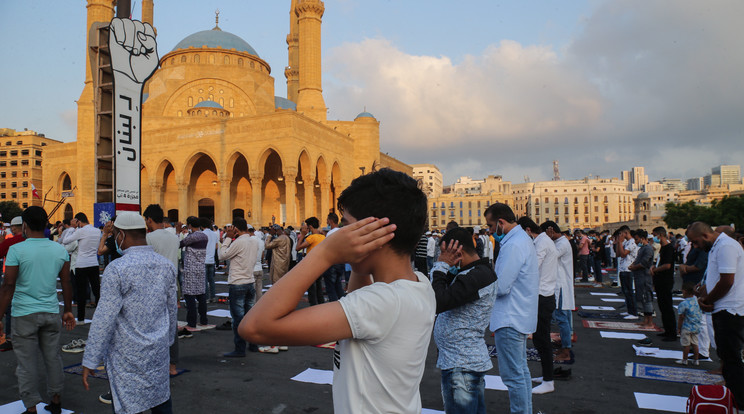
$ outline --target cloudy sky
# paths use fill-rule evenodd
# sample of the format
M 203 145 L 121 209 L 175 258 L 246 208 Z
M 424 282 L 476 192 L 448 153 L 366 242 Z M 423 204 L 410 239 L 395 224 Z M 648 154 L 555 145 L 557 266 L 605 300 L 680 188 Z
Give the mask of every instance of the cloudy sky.
M 744 2 L 738 0 L 651 2 L 645 0 L 503 1 L 327 0 L 323 26 L 324 94 L 331 119 L 351 119 L 365 108 L 381 121 L 381 150 L 408 163 L 434 163 L 443 171 L 446 184 L 465 174 L 475 178 L 497 173 L 518 184 L 527 175 L 532 181 L 552 178 L 552 160 L 558 160 L 564 180 L 589 176 L 614 177 L 633 166 L 644 166 L 651 179 L 702 176 L 717 164 L 743 164 L 744 147 L 744 26 L 738 21 L 744 14 Z M 9 0 L 1 2 L 0 49 L 3 92 L 0 101 L 0 127 L 29 128 L 63 141 L 75 140 L 76 100 L 84 79 L 85 1 Z M 198 0 L 156 0 L 154 13 L 161 56 L 188 34 L 214 27 L 214 8 L 220 8 L 220 27 L 247 40 L 272 67 L 277 95 L 286 96 L 283 69 L 287 62 L 285 40 L 288 29 L 289 1 Z M 141 0 L 137 0 L 134 15 L 139 18 Z

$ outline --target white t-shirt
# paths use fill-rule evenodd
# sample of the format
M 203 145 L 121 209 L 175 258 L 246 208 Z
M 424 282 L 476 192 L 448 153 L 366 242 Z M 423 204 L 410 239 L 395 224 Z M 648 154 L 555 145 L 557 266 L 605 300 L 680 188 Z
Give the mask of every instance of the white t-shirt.
M 339 300 L 349 322 L 353 338 L 339 341 L 334 351 L 334 366 L 333 399 L 335 413 L 420 413 L 422 409 L 419 387 L 421 381 L 435 317 L 436 303 L 434 292 L 427 278 L 421 272 L 415 272 L 419 281 L 399 280 L 389 283 L 376 283 L 351 292 Z
M 255 234 L 250 237 L 256 239 L 258 243 L 258 247 L 256 263 L 254 267 L 254 272 L 263 272 L 263 265 L 262 261 L 265 248 L 265 244 L 261 237 Z
M 157 230 L 147 233 L 146 238 L 148 245 L 152 246 L 156 253 L 160 254 L 173 263 L 176 269 L 178 269 L 178 259 L 180 239 L 177 236 L 166 229 L 157 229 Z
M 744 251 L 739 243 L 725 234 L 721 233 L 717 238 L 708 256 L 708 263 L 706 271 L 706 286 L 709 294 L 711 292 L 720 279 L 720 274 L 734 274 L 734 282 L 728 293 L 714 304 L 714 313 L 725 310 L 732 314 L 744 316 Z
M 632 238 L 623 242 L 623 248 L 629 252 L 626 257 L 618 257 L 618 272 L 629 272 L 628 267 L 635 261 L 639 248 L 636 242 Z
M 558 251 L 553 241 L 543 232 L 538 235 L 534 240 L 540 277 L 539 282 L 539 295 L 546 297 L 553 296 L 556 290 L 558 274 Z
M 203 233 L 207 235 L 208 239 L 206 249 L 205 264 L 215 264 L 215 253 L 217 248 L 217 244 L 219 240 L 219 235 L 217 232 L 210 229 L 204 229 Z

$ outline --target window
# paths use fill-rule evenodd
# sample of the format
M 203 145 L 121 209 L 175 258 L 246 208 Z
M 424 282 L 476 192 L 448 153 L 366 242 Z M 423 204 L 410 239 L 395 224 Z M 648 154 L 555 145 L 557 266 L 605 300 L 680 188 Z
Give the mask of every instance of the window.
M 5 199 L 6 197 L 6 193 L 0 193 L 0 199 Z
M 10 163 L 11 166 L 17 166 L 18 164 L 17 160 L 12 160 Z
M 463 203 L 461 200 L 459 203 L 459 207 L 462 208 L 463 208 Z
M 21 155 L 24 156 L 28 156 L 30 153 L 31 152 L 27 149 L 25 149 L 21 151 Z
M 6 188 L 6 183 L 4 182 L 0 182 L 0 188 Z
M 598 196 L 594 196 L 594 202 L 598 202 Z
M 472 210 L 469 210 L 469 217 L 472 217 Z
M 28 164 L 29 166 L 29 160 L 25 159 L 23 160 L 21 160 L 21 165 L 27 166 Z
M 27 192 L 23 192 L 22 194 L 22 198 L 28 198 L 28 194 Z
M 35 163 L 36 166 L 40 166 L 42 165 L 42 161 L 40 160 L 36 160 Z
M 460 210 L 460 215 L 461 219 L 463 216 L 463 212 L 464 211 Z
M 6 157 L 7 155 L 7 151 L 0 151 L 0 157 Z
M 18 151 L 16 150 L 11 150 L 10 153 L 11 156 L 16 156 L 18 155 Z
M 27 202 L 23 202 L 25 203 L 22 203 L 22 206 L 24 209 L 28 207 L 28 203 Z
M 17 198 L 17 194 L 16 192 L 12 192 L 11 194 L 11 198 L 13 198 L 13 199 Z
M 24 143 L 22 142 L 24 141 L 20 140 L 16 142 L 17 145 L 21 145 Z
M 0 172 L 0 178 L 6 178 L 6 172 L 4 171 L 2 172 Z
M 12 183 L 11 181 L 11 188 L 17 188 L 17 182 L 13 181 Z
M 42 152 L 41 150 L 37 150 L 36 149 L 35 154 L 37 157 L 41 157 L 42 156 Z
M 11 177 L 15 178 L 16 176 L 17 178 L 17 171 L 12 171 L 11 173 Z

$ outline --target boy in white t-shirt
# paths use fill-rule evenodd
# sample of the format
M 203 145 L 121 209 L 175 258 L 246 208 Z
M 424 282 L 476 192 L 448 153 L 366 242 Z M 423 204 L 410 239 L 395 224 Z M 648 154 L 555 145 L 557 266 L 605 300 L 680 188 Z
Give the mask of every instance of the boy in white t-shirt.
M 337 341 L 333 359 L 334 378 L 333 389 L 334 411 L 338 413 L 421 413 L 419 388 L 434 321 L 436 306 L 434 293 L 426 276 L 411 269 L 410 259 L 425 228 L 427 213 L 426 197 L 412 177 L 387 168 L 356 178 L 338 199 L 339 210 L 343 212 L 341 229 L 330 235 L 271 288 L 243 319 L 238 332 L 253 343 L 281 343 L 289 345 L 312 345 Z M 297 309 L 297 305 L 308 287 L 331 265 L 346 262 L 353 266 L 346 296 L 335 302 Z

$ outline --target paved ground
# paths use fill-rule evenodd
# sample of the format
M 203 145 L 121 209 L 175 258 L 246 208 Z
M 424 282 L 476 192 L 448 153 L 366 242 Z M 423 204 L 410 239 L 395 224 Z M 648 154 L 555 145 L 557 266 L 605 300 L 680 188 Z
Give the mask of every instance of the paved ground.
M 332 366 L 332 350 L 313 347 L 293 347 L 277 355 L 253 353 L 242 359 L 224 359 L 220 353 L 232 350 L 232 332 L 212 330 L 194 333 L 194 338 L 180 340 L 181 360 L 179 367 L 191 370 L 171 380 L 175 413 L 327 413 L 332 412 L 331 386 L 295 382 L 289 379 L 307 368 L 330 370 Z M 573 375 L 569 381 L 556 381 L 556 392 L 533 397 L 534 411 L 545 413 L 611 413 L 652 412 L 638 409 L 633 392 L 685 396 L 689 395 L 690 385 L 624 377 L 624 366 L 628 361 L 673 366 L 674 360 L 636 357 L 630 340 L 600 338 L 599 329 L 582 328 L 581 318 L 575 317 L 575 331 L 579 340 L 573 345 L 577 361 L 572 365 Z M 90 393 L 83 389 L 80 376 L 65 374 L 66 383 L 62 407 L 81 413 L 110 413 L 110 407 L 98 402 L 98 395 L 107 392 L 107 381 L 92 378 Z M 420 388 L 424 408 L 441 410 L 440 373 L 435 365 L 437 352 L 432 340 L 429 349 L 424 376 Z M 16 361 L 13 352 L 0 353 L 0 405 L 19 400 L 15 372 Z M 602 302 L 601 297 L 589 295 L 589 291 L 618 292 L 616 288 L 577 288 L 577 302 L 581 305 L 616 306 L 621 304 Z M 486 390 L 488 413 L 508 413 L 508 397 L 505 391 Z M 63 342 L 87 336 L 88 326 L 82 326 L 63 334 Z M 62 353 L 65 366 L 81 363 L 83 354 Z M 681 349 L 680 344 L 655 341 L 654 346 L 670 349 Z M 529 362 L 533 376 L 541 376 L 539 363 Z M 210 304 L 209 309 L 228 309 L 226 304 Z M 490 375 L 499 375 L 495 358 Z M 710 362 L 699 368 L 712 369 L 717 364 Z M 211 318 L 210 323 L 221 323 L 227 319 Z M 227 285 L 218 285 L 218 292 L 226 292 Z M 185 310 L 181 309 L 180 319 L 185 321 Z M 218 276 L 218 280 L 227 280 L 224 274 Z M 492 345 L 493 339 L 488 335 L 487 342 Z

